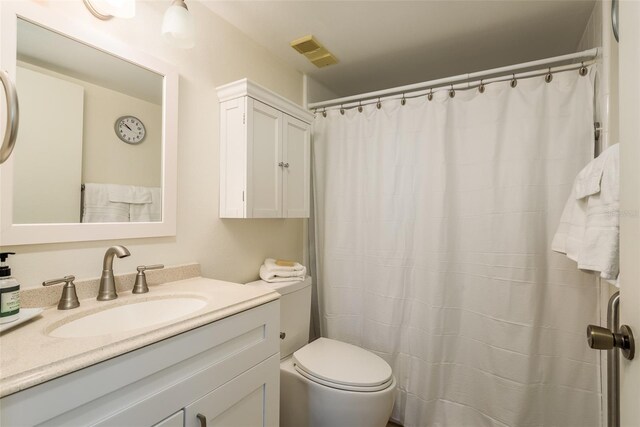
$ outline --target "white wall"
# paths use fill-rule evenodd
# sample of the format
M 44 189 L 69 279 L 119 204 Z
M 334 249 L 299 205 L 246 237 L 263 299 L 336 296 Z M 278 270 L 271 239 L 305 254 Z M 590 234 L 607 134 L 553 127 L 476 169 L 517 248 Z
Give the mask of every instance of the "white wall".
M 204 276 L 242 282 L 257 278 L 259 266 L 266 256 L 301 259 L 303 220 L 219 220 L 218 213 L 219 110 L 215 87 L 241 78 L 247 77 L 298 103 L 302 103 L 302 75 L 276 58 L 235 28 L 194 0 L 188 3 L 196 24 L 197 44 L 193 50 L 181 50 L 169 47 L 160 35 L 162 15 L 171 2 L 138 1 L 137 16 L 131 20 L 115 19 L 105 22 L 94 19 L 80 1 L 69 2 L 33 1 L 37 4 L 63 14 L 69 19 L 109 34 L 121 41 L 177 66 L 180 76 L 178 154 L 178 213 L 177 236 L 165 238 L 3 247 L 18 253 L 11 261 L 14 274 L 25 287 L 38 287 L 43 280 L 74 273 L 79 279 L 99 276 L 105 249 L 112 244 L 125 244 L 132 253 L 131 257 L 114 261 L 115 274 L 134 271 L 136 265 L 151 263 L 178 264 L 192 261 L 201 262 Z

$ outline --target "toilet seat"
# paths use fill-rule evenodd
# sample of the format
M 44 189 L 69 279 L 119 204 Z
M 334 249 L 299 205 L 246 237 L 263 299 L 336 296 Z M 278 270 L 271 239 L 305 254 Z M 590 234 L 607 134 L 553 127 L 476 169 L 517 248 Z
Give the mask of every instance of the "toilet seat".
M 362 348 L 342 342 L 325 338 L 321 338 L 308 344 L 293 354 L 293 361 L 296 371 L 310 380 L 330 387 L 346 391 L 369 392 L 384 390 L 393 383 L 392 371 L 388 363 L 378 356 Z

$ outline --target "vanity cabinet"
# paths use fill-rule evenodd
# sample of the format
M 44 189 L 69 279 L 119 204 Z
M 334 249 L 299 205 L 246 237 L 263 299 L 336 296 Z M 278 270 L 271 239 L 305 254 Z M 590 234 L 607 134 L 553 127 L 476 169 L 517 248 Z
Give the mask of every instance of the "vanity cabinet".
M 279 426 L 279 302 L 277 300 L 203 326 L 5 397 L 0 400 L 2 410 L 0 416 L 1 425 L 11 426 L 56 425 L 110 426 L 201 427 L 206 419 L 206 426 Z
M 245 79 L 217 88 L 220 101 L 220 218 L 308 218 L 310 199 L 310 145 L 312 114 L 284 98 Z

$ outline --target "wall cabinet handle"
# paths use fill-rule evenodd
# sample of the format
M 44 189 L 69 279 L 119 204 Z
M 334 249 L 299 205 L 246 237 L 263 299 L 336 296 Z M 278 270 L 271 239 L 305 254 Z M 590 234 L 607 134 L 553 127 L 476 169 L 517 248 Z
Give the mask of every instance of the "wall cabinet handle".
M 6 96 L 7 107 L 5 133 L 2 144 L 0 147 L 0 164 L 4 163 L 9 157 L 14 149 L 17 136 L 19 121 L 19 109 L 17 93 L 15 86 L 9 77 L 8 73 L 4 70 L 0 70 L 0 80 L 2 83 Z
M 206 416 L 202 414 L 198 413 L 196 416 L 200 423 L 200 427 L 206 427 L 207 425 L 207 423 Z

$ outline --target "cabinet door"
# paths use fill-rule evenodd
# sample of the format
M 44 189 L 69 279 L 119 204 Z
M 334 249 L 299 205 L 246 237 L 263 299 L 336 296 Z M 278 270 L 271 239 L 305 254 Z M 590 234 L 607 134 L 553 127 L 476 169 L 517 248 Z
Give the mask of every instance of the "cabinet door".
M 185 427 L 248 427 L 264 427 L 268 426 L 277 427 L 279 423 L 279 352 L 247 371 L 185 408 Z
M 304 122 L 285 114 L 283 120 L 283 160 L 284 164 L 283 173 L 283 196 L 284 218 L 309 218 L 310 190 L 310 125 Z
M 282 156 L 282 127 L 283 113 L 261 102 L 248 98 L 248 182 L 247 217 L 254 218 L 275 218 L 282 217 L 282 168 L 280 164 Z
M 221 110 L 220 131 L 220 182 L 219 213 L 221 218 L 242 218 L 246 216 L 245 207 L 245 196 L 247 169 L 246 121 L 246 97 L 225 101 L 220 106 Z

